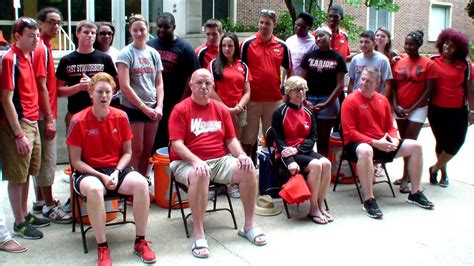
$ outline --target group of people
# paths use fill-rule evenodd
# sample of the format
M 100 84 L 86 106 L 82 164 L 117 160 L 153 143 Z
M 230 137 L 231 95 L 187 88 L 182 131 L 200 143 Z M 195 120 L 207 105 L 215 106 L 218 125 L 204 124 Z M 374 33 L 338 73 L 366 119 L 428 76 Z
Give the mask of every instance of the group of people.
M 203 225 L 210 182 L 237 185 L 246 218 L 238 234 L 259 247 L 267 243 L 266 234 L 256 225 L 255 212 L 258 183 L 253 159 L 260 127 L 264 133 L 271 126 L 275 139 L 276 156 L 280 166 L 286 168 L 290 174 L 303 173 L 312 194 L 308 219 L 319 224 L 327 224 L 335 219 L 323 206 L 331 175 L 331 162 L 327 159 L 330 133 L 340 120 L 345 152 L 357 162 L 357 170 L 364 194 L 364 209 L 371 218 L 383 217 L 372 192 L 374 169 L 373 159 L 403 157 L 405 161 L 404 176 L 398 181 L 400 192 L 409 193 L 407 201 L 428 209 L 435 207 L 420 189 L 423 163 L 421 145 L 415 140 L 428 115 L 436 140 L 437 162 L 429 168 L 431 184 L 449 185 L 446 164 L 462 146 L 474 107 L 471 83 L 473 76 L 470 63 L 466 61 L 469 41 L 465 35 L 452 29 L 443 30 L 436 43 L 440 56 L 429 60 L 418 53 L 424 39 L 421 31 L 410 32 L 405 39 L 406 56 L 392 49 L 390 32 L 384 28 L 361 32 L 359 40 L 361 53 L 351 54 L 347 34 L 338 27 L 345 14 L 340 6 L 334 4 L 329 10 L 327 25 L 323 25 L 311 32 L 315 20 L 310 13 L 300 13 L 295 23 L 295 35 L 284 42 L 273 35 L 277 17 L 273 10 L 260 11 L 257 33 L 239 43 L 236 33 L 223 32 L 221 22 L 211 19 L 203 26 L 208 40 L 194 51 L 188 42 L 174 34 L 175 20 L 173 15 L 165 12 L 157 18 L 157 37 L 149 40 L 149 23 L 141 14 L 129 17 L 129 31 L 133 41 L 120 51 L 112 47 L 115 30 L 111 24 L 81 21 L 76 26 L 77 50 L 61 58 L 56 71 L 52 60 L 51 39 L 57 36 L 62 20 L 61 12 L 54 8 L 43 8 L 36 19 L 23 17 L 14 22 L 13 31 L 16 41 L 2 59 L 0 138 L 4 180 L 8 180 L 8 193 L 15 220 L 13 228 L 15 234 L 30 239 L 42 239 L 43 233 L 36 228 L 55 223 L 69 223 L 73 219 L 52 196 L 56 157 L 57 97 L 69 97 L 65 119 L 70 163 L 74 170 L 73 187 L 76 193 L 87 197 L 87 208 L 97 245 L 99 265 L 112 265 L 106 237 L 104 195 L 119 194 L 133 196 L 133 214 L 137 225 L 133 251 L 146 263 L 156 262 L 156 256 L 145 239 L 149 205 L 148 184 L 146 178 L 150 154 L 158 147 L 170 147 L 170 167 L 179 182 L 189 187 L 189 199 L 193 222 L 192 255 L 206 259 L 210 252 Z M 38 211 L 45 219 L 30 213 L 27 207 L 29 175 L 34 176 Z M 19 253 L 27 249 L 7 235 L 0 241 L 2 249 Z M 350 79 L 347 99 L 344 95 L 344 76 L 348 71 Z M 450 75 L 438 75 L 440 67 Z M 398 134 L 393 118 L 397 120 Z

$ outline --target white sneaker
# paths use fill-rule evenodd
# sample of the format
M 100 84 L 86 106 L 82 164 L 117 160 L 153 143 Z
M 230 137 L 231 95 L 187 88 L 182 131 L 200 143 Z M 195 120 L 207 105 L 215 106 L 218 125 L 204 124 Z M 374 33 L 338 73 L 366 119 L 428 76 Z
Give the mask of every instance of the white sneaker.
M 227 189 L 227 191 L 230 197 L 233 198 L 240 198 L 240 194 L 238 185 L 234 184 L 230 185 Z

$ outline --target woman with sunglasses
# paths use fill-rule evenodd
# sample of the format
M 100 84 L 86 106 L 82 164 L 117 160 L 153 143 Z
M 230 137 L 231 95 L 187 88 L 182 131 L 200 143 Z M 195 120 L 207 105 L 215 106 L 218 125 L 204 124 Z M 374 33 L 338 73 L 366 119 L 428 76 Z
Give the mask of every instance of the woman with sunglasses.
M 100 22 L 96 23 L 98 31 L 97 32 L 97 36 L 94 44 L 94 48 L 107 54 L 112 58 L 113 62 L 116 62 L 117 57 L 119 53 L 119 50 L 112 46 L 114 38 L 115 30 L 114 26 L 110 23 L 106 22 Z
M 281 166 L 287 168 L 290 174 L 293 175 L 300 173 L 304 175 L 312 196 L 310 200 L 310 210 L 307 216 L 313 222 L 319 224 L 326 224 L 334 220 L 333 216 L 328 213 L 324 208 L 324 200 L 330 183 L 331 173 L 331 164 L 329 160 L 313 150 L 314 145 L 317 139 L 316 126 L 316 121 L 312 111 L 304 105 L 305 95 L 308 88 L 306 80 L 297 76 L 291 76 L 285 83 L 285 90 L 286 102 L 279 107 L 273 114 L 272 121 L 272 129 L 275 137 L 276 155 L 276 159 Z
M 142 15 L 137 14 L 130 17 L 129 21 L 130 25 L 129 30 L 134 41 L 121 50 L 117 59 L 117 63 L 119 76 L 119 82 L 122 93 L 122 109 L 127 113 L 131 126 L 134 137 L 132 141 L 132 154 L 131 165 L 141 174 L 146 176 L 147 172 L 149 158 L 157 130 L 159 121 L 162 117 L 163 98 L 164 94 L 163 87 L 162 72 L 163 68 L 160 55 L 157 51 L 146 44 L 148 36 L 148 23 Z

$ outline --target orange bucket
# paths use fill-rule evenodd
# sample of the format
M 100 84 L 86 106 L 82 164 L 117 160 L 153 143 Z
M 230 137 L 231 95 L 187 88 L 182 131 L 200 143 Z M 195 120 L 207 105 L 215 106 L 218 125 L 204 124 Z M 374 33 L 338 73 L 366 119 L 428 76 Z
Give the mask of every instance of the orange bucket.
M 338 169 L 343 148 L 342 142 L 340 136 L 338 132 L 332 132 L 330 138 L 329 143 L 329 147 L 328 158 L 331 162 L 332 166 L 331 167 L 331 182 L 335 183 L 336 179 L 337 169 Z M 340 174 L 340 178 L 339 184 L 353 184 L 354 180 L 351 178 L 352 176 L 349 165 L 349 161 L 344 160 L 341 166 Z M 357 169 L 355 164 L 352 164 L 354 171 L 357 176 Z
M 167 147 L 163 147 L 156 150 L 156 152 L 152 158 L 148 161 L 154 165 L 154 183 L 155 201 L 158 206 L 164 208 L 168 208 L 170 199 L 169 200 L 170 179 L 171 175 L 171 171 L 169 167 L 170 162 L 169 157 L 169 152 Z M 176 191 L 172 195 L 172 209 L 178 209 L 179 207 Z M 187 200 L 187 193 L 181 193 L 182 199 L 183 201 Z M 187 208 L 188 207 L 188 203 L 183 203 L 184 207 Z
M 118 212 L 110 212 L 118 210 L 119 201 L 117 200 L 113 200 L 111 201 L 105 201 L 106 215 L 106 221 L 108 222 L 113 220 L 118 216 Z M 64 169 L 64 173 L 70 176 L 70 195 L 71 203 L 72 205 L 73 197 L 73 185 L 72 170 L 70 166 L 69 166 Z M 83 204 L 83 200 L 79 196 L 79 206 L 81 209 L 82 215 L 87 215 L 87 206 Z M 74 215 L 76 218 L 77 222 L 79 222 L 79 215 L 78 206 L 74 206 Z M 90 224 L 90 222 L 87 216 L 83 217 L 82 218 L 82 223 L 85 224 Z

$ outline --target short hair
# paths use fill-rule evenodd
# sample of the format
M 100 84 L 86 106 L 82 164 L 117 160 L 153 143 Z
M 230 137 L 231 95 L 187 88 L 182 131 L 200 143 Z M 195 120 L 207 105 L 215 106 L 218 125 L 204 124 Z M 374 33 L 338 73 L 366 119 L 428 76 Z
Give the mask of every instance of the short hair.
M 330 7 L 329 6 L 328 12 L 329 14 L 329 11 L 333 11 L 338 13 L 341 17 L 341 20 L 344 16 L 344 12 L 343 9 L 340 5 L 334 4 Z
M 62 20 L 62 14 L 57 8 L 53 7 L 45 7 L 38 12 L 37 16 L 37 20 L 40 21 L 44 22 L 46 19 L 48 14 L 50 13 L 54 13 L 58 14 L 61 18 Z
M 292 91 L 298 88 L 303 88 L 305 92 L 308 90 L 307 81 L 304 79 L 298 76 L 292 76 L 286 80 L 285 85 L 285 95 L 287 95 Z
M 424 41 L 424 34 L 422 30 L 415 30 L 408 33 L 406 37 L 411 37 L 417 43 L 419 47 L 421 47 Z
M 95 88 L 96 84 L 102 81 L 109 83 L 112 87 L 112 90 L 114 94 L 116 91 L 116 84 L 112 76 L 109 74 L 105 72 L 99 72 L 92 77 L 89 83 L 87 91 L 91 95 Z
M 95 28 L 93 29 L 97 30 L 97 25 L 92 22 L 88 20 L 82 20 L 80 21 L 79 21 L 76 27 L 76 31 L 77 33 L 81 32 L 82 28 L 86 27 L 87 28 Z
M 314 18 L 310 13 L 306 12 L 302 12 L 298 15 L 297 19 L 301 18 L 309 27 L 309 28 L 313 27 L 314 22 Z
M 274 23 L 276 23 L 276 12 L 272 10 L 266 9 L 262 9 L 260 12 L 260 17 L 265 16 L 263 17 L 267 17 L 273 20 Z
M 214 19 L 210 19 L 206 21 L 204 25 L 204 28 L 215 28 L 217 27 L 218 32 L 221 33 L 223 32 L 223 28 L 222 23 L 218 20 Z
M 456 50 L 454 54 L 455 59 L 464 59 L 468 56 L 469 52 L 469 37 L 465 34 L 463 32 L 457 31 L 451 28 L 447 28 L 442 31 L 439 35 L 436 42 L 436 47 L 441 55 L 443 51 L 443 46 L 446 41 L 451 41 L 456 46 Z
M 369 38 L 373 41 L 375 41 L 375 33 L 371 30 L 366 30 L 362 32 L 359 36 L 359 38 Z
M 164 12 L 157 17 L 157 22 L 161 19 L 165 19 L 170 21 L 172 25 L 175 25 L 175 19 L 174 15 L 168 12 Z
M 377 82 L 380 78 L 380 73 L 378 69 L 373 67 L 365 67 L 362 72 L 364 72 L 364 71 L 368 73 L 373 76 L 373 77 L 377 79 L 376 80 Z
M 18 33 L 21 35 L 23 34 L 23 30 L 26 28 L 33 29 L 38 29 L 37 21 L 32 18 L 26 17 L 21 17 L 17 19 L 12 26 L 12 32 L 13 34 Z
M 143 15 L 139 14 L 135 14 L 129 17 L 129 26 L 131 29 L 132 24 L 138 21 L 140 21 L 144 22 L 147 27 L 149 26 L 148 22 Z

